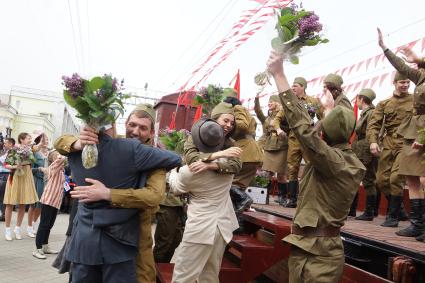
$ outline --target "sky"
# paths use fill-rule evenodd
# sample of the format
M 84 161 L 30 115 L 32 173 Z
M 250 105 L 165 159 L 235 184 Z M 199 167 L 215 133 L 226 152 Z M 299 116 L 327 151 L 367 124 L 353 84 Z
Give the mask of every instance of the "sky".
M 159 98 L 163 95 L 177 91 L 191 76 L 190 75 L 223 38 L 227 36 L 244 11 L 261 7 L 255 0 L 183 0 L 179 1 L 95 0 L 0 0 L 0 32 L 2 40 L 0 47 L 0 93 L 7 93 L 15 86 L 27 87 L 53 91 L 62 93 L 61 76 L 77 72 L 87 77 L 109 73 L 119 78 L 124 78 L 127 89 L 141 91 L 148 84 L 146 94 Z M 382 53 L 377 44 L 376 26 L 383 30 L 388 47 L 393 48 L 425 37 L 425 0 L 381 0 L 371 1 L 362 0 L 352 1 L 330 0 L 302 2 L 305 9 L 315 11 L 324 27 L 323 34 L 330 43 L 304 49 L 298 66 L 285 63 L 285 70 L 290 80 L 297 76 L 304 76 L 309 80 L 357 63 L 371 57 Z M 241 75 L 241 97 L 246 100 L 255 96 L 258 89 L 252 81 L 256 73 L 263 71 L 271 48 L 270 41 L 276 35 L 275 18 L 271 17 L 263 26 L 216 68 L 208 78 L 199 85 L 216 84 L 227 87 L 239 68 Z M 385 60 L 375 66 L 371 65 L 367 71 L 362 68 L 344 77 L 345 85 L 350 84 L 392 71 L 392 67 Z M 391 95 L 392 86 L 389 78 L 375 89 L 379 100 Z M 320 93 L 319 83 L 306 89 L 309 95 Z M 414 48 L 420 55 L 422 41 L 419 41 Z M 269 86 L 264 93 L 275 91 L 274 86 Z M 213 65 L 218 61 L 219 55 L 209 61 Z M 193 85 L 197 81 L 196 76 L 188 85 Z M 221 51 L 227 51 L 227 45 Z M 352 97 L 355 93 L 347 93 Z

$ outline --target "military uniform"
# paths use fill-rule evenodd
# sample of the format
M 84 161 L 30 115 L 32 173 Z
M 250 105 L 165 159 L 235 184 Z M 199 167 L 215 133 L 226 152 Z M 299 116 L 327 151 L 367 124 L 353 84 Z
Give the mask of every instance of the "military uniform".
M 362 110 L 360 117 L 357 123 L 355 131 L 356 133 L 356 139 L 353 141 L 352 146 L 353 151 L 366 168 L 366 173 L 362 181 L 366 194 L 366 206 L 364 214 L 355 218 L 358 220 L 366 220 L 370 221 L 373 220 L 375 206 L 376 204 L 376 173 L 378 161 L 377 157 L 373 156 L 370 151 L 370 146 L 366 138 L 366 132 L 368 123 L 375 108 L 374 104 L 371 104 Z M 372 102 L 377 95 L 370 89 L 363 89 L 359 94 L 359 96 L 367 97 Z
M 415 150 L 411 148 L 412 143 L 418 140 L 418 131 L 425 128 L 425 74 L 424 70 L 418 70 L 407 66 L 403 60 L 395 55 L 391 50 L 387 49 L 384 53 L 392 65 L 402 74 L 412 81 L 416 85 L 413 98 L 414 98 L 413 104 L 414 110 L 411 116 L 406 119 L 398 129 L 398 133 L 404 137 L 404 142 L 402 150 L 400 154 L 400 165 L 399 174 L 407 176 L 416 176 L 418 177 L 425 176 L 425 166 L 423 163 L 423 158 L 424 150 Z M 424 221 L 425 201 L 422 197 L 418 199 L 410 199 L 410 219 L 411 225 L 403 230 L 396 232 L 397 235 L 404 236 L 417 236 L 416 240 L 425 241 L 425 228 Z M 422 65 L 417 67 L 424 67 L 425 60 L 422 60 Z
M 366 170 L 352 151 L 347 141 L 354 128 L 355 121 L 353 112 L 343 107 L 335 107 L 322 121 L 322 129 L 326 134 L 336 145 L 332 147 L 322 140 L 311 124 L 311 118 L 292 91 L 289 90 L 280 94 L 290 127 L 299 141 L 309 161 L 305 169 L 303 178 L 301 182 L 297 208 L 294 218 L 291 234 L 282 240 L 292 245 L 289 261 L 289 282 L 339 282 L 342 274 L 344 262 L 344 250 L 339 231 L 347 217 L 351 203 Z
M 257 116 L 262 123 L 263 129 L 263 138 L 262 136 L 264 154 L 262 170 L 277 173 L 286 173 L 287 164 L 288 136 L 278 136 L 276 132 L 284 121 L 284 113 L 282 110 L 278 111 L 269 111 L 269 115 L 265 118 L 260 106 L 258 96 L 255 100 L 254 110 Z M 276 96 L 271 96 L 271 100 L 280 104 L 280 99 Z M 286 129 L 287 132 L 290 129 Z
M 385 129 L 386 133 L 383 139 L 382 146 L 383 147 L 379 157 L 377 172 L 377 186 L 380 191 L 385 194 L 389 202 L 390 210 L 387 216 L 387 220 L 383 223 L 384 227 L 388 225 L 390 218 L 393 219 L 391 227 L 395 227 L 400 210 L 402 200 L 404 184 L 404 178 L 398 174 L 399 166 L 399 157 L 403 144 L 403 137 L 397 131 L 403 120 L 412 115 L 413 105 L 413 96 L 409 94 L 401 96 L 395 92 L 392 97 L 379 102 L 374 111 L 368 125 L 366 137 L 369 143 L 378 143 L 379 135 L 382 126 Z
M 235 146 L 241 148 L 242 152 L 240 158 L 242 162 L 242 168 L 239 173 L 234 176 L 233 185 L 243 188 L 248 187 L 250 183 L 255 176 L 258 167 L 260 166 L 263 159 L 263 154 L 261 149 L 255 140 L 256 128 L 256 122 L 255 120 L 246 108 L 240 105 L 237 105 L 233 107 L 235 118 L 235 130 L 232 136 L 235 141 Z

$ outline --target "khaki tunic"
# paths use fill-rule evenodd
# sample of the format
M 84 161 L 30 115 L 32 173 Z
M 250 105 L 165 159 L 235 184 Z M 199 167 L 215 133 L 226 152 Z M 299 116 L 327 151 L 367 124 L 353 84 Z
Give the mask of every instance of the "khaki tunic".
M 256 97 L 254 103 L 255 101 L 254 109 L 257 116 L 262 123 L 263 129 L 263 135 L 260 139 L 260 143 L 262 144 L 264 151 L 264 156 L 262 170 L 278 173 L 286 173 L 287 160 L 288 140 L 287 136 L 278 136 L 276 131 L 285 121 L 284 117 L 284 113 L 282 110 L 278 111 L 269 111 L 269 115 L 265 117 L 261 109 L 259 102 L 259 98 Z M 290 128 L 286 128 L 286 132 L 288 132 Z
M 293 131 L 290 131 L 288 141 L 288 181 L 298 181 L 298 175 L 302 158 L 307 159 L 303 154 L 302 148 Z M 320 102 L 316 98 L 306 95 L 298 98 L 300 103 L 308 110 L 312 109 L 308 112 L 313 120 L 316 116 L 319 120 L 323 116 L 323 112 L 320 106 Z M 315 111 L 313 112 L 313 108 Z
M 210 157 L 212 153 L 203 153 L 198 150 L 194 144 L 191 136 L 189 136 L 184 144 L 184 160 L 187 165 L 189 165 L 197 161 L 211 162 Z M 242 167 L 242 161 L 238 158 L 227 158 L 227 161 L 217 161 L 218 168 L 217 172 L 223 174 L 236 174 L 240 171 Z M 224 150 L 230 147 L 235 146 L 233 141 L 227 138 L 224 145 Z
M 391 50 L 388 50 L 384 53 L 392 65 L 401 73 L 409 78 L 416 85 L 413 97 L 413 104 L 414 110 L 411 116 L 406 119 L 398 129 L 398 133 L 404 137 L 404 143 L 400 158 L 400 165 L 399 174 L 411 176 L 425 176 L 425 166 L 423 163 L 422 165 L 424 150 L 417 150 L 411 149 L 411 144 L 417 139 L 419 130 L 425 128 L 425 74 L 424 70 L 420 70 L 409 67 L 403 60 L 395 55 Z
M 149 174 L 144 188 L 138 189 L 111 189 L 111 205 L 124 208 L 136 208 L 140 209 L 139 217 L 140 225 L 139 248 L 136 264 L 136 268 L 138 283 L 156 283 L 156 271 L 152 249 L 153 243 L 151 231 L 152 215 L 157 211 L 159 203 L 164 199 L 166 182 L 164 169 L 156 169 Z M 71 152 L 72 144 L 79 139 L 71 135 L 63 135 L 55 141 L 54 146 L 59 153 L 66 155 Z
M 377 157 L 373 156 L 370 151 L 370 146 L 366 138 L 366 132 L 368 123 L 375 108 L 373 104 L 361 111 L 361 114 L 356 126 L 355 133 L 356 131 L 356 139 L 353 141 L 352 146 L 353 151 L 366 168 L 367 170 L 362 182 L 367 195 L 376 195 L 376 173 L 378 161 Z
M 289 90 L 279 95 L 284 104 L 284 109 L 287 116 L 289 125 L 299 141 L 309 161 L 305 169 L 303 178 L 300 185 L 297 207 L 293 223 L 300 227 L 342 227 L 347 217 L 350 207 L 366 169 L 352 151 L 348 143 L 341 144 L 331 147 L 319 137 L 318 133 L 312 126 L 310 117 L 291 90 Z M 315 266 L 324 273 L 328 272 L 330 281 L 321 282 L 338 282 L 343 265 L 343 261 L 340 260 L 344 253 L 341 237 L 307 237 L 291 234 L 282 240 L 304 251 L 302 258 L 309 257 L 315 259 Z M 305 262 L 304 268 L 291 282 L 316 282 L 311 278 L 304 272 L 311 269 L 312 260 Z
M 348 108 L 349 109 L 353 110 L 353 107 L 351 103 L 347 97 L 343 94 L 341 94 L 335 99 L 334 104 L 334 106 L 343 106 Z
M 262 150 L 255 140 L 256 128 L 256 122 L 255 120 L 246 108 L 240 105 L 237 105 L 233 107 L 235 118 L 235 130 L 232 136 L 235 141 L 235 145 L 241 148 L 242 152 L 240 158 L 242 162 L 242 167 L 239 173 L 234 176 L 233 184 L 241 188 L 245 188 L 249 186 L 250 183 L 255 176 L 257 169 L 261 165 L 263 158 L 263 154 Z
M 369 144 L 375 143 L 379 143 L 379 133 L 383 127 L 385 131 L 385 135 L 382 142 L 382 150 L 379 157 L 377 173 L 377 186 L 380 191 L 387 195 L 401 196 L 404 188 L 404 179 L 398 174 L 399 164 L 399 157 L 403 144 L 403 137 L 397 133 L 398 128 L 406 118 L 412 115 L 413 105 L 413 95 L 406 95 L 401 97 L 394 93 L 393 96 L 378 103 L 368 123 L 366 137 Z

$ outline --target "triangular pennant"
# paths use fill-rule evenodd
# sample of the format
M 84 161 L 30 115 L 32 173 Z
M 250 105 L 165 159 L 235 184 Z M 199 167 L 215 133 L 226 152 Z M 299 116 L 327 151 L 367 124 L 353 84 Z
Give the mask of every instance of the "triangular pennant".
M 371 58 L 367 59 L 366 62 L 366 70 L 367 72 L 370 63 L 373 58 L 372 56 Z
M 365 62 L 366 61 L 362 61 L 357 64 L 356 72 L 359 71 L 359 70 L 361 67 Z
M 389 74 L 390 73 L 386 73 L 386 74 L 381 75 L 380 82 L 379 81 L 379 86 L 381 86 L 383 82 L 384 82 L 386 78 Z
M 354 64 L 349 68 L 347 76 L 348 75 L 350 75 L 352 71 L 356 65 L 357 64 Z
M 380 55 L 375 56 L 375 67 L 376 69 L 377 64 L 378 63 L 380 58 L 382 57 L 380 56 L 384 56 L 384 54 L 380 54 Z
M 354 85 L 353 89 L 353 93 L 354 92 L 360 87 L 361 82 L 358 82 Z
M 371 79 L 370 88 L 373 88 L 374 85 L 379 78 L 379 76 L 377 76 Z
M 363 81 L 362 88 L 363 89 L 368 85 L 369 81 L 369 79 L 367 79 Z

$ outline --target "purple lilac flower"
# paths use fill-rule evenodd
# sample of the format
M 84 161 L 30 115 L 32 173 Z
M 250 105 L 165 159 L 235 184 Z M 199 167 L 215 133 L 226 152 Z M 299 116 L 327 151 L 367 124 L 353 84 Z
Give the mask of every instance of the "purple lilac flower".
M 76 73 L 74 73 L 71 77 L 63 76 L 62 77 L 63 83 L 71 96 L 74 98 L 79 97 L 77 96 L 82 96 L 84 92 L 84 80 Z
M 319 20 L 319 16 L 318 16 L 313 12 L 312 12 L 307 16 L 302 18 L 298 20 L 299 32 L 299 36 L 303 38 L 307 38 L 316 32 L 320 32 L 322 29 L 322 24 L 320 24 Z
M 115 78 L 113 78 L 112 83 L 112 91 L 115 92 L 118 90 L 118 80 Z

